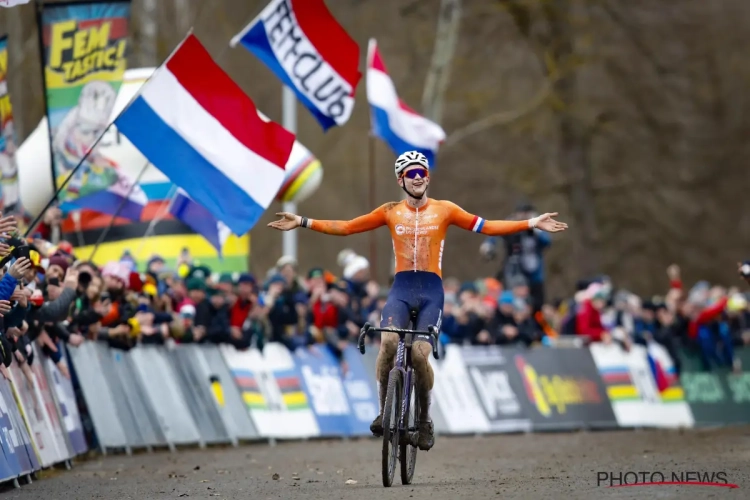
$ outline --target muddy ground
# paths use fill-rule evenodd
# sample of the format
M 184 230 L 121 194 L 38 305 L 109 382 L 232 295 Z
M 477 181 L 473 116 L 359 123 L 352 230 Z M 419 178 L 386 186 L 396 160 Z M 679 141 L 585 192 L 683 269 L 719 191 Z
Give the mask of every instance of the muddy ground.
M 157 499 L 166 498 L 213 499 L 355 499 L 359 500 L 422 499 L 436 500 L 502 498 L 556 499 L 657 498 L 701 499 L 712 498 L 750 498 L 750 426 L 729 429 L 696 431 L 629 431 L 487 436 L 479 437 L 440 437 L 431 452 L 420 453 L 413 485 L 401 486 L 397 475 L 393 488 L 383 489 L 380 475 L 380 442 L 373 439 L 350 441 L 317 441 L 246 445 L 234 448 L 185 449 L 173 454 L 166 451 L 92 458 L 76 462 L 71 471 L 55 470 L 41 472 L 33 484 L 3 491 L 0 499 Z M 660 471 L 668 482 L 673 472 L 726 473 L 727 482 L 739 485 L 738 489 L 704 486 L 661 486 L 608 488 L 597 485 L 597 472 L 655 472 L 654 481 Z M 346 484 L 350 478 L 357 484 Z

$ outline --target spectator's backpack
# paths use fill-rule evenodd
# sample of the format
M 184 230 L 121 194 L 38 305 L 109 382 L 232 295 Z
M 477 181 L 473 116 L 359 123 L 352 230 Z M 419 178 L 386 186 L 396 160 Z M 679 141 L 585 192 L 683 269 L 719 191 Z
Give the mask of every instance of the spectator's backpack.
M 560 331 L 561 335 L 576 335 L 576 326 L 577 304 L 572 299 L 568 306 L 567 312 L 562 321 Z

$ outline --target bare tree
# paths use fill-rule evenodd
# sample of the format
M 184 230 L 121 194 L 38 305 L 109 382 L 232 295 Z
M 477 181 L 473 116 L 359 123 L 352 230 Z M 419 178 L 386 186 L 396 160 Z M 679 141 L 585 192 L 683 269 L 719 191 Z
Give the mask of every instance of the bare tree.
M 451 67 L 459 34 L 462 11 L 462 0 L 441 0 L 436 34 L 435 45 L 425 83 L 422 99 L 422 110 L 426 117 L 437 123 L 441 123 L 443 111 L 443 103 L 450 79 Z

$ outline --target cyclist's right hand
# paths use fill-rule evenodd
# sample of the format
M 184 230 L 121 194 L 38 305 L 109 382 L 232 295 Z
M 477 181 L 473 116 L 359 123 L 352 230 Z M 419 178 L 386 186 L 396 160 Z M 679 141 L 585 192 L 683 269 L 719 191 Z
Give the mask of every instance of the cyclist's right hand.
M 287 212 L 276 213 L 276 215 L 282 218 L 280 220 L 271 222 L 266 226 L 279 230 L 284 231 L 288 231 L 300 227 L 302 218 L 300 216 Z

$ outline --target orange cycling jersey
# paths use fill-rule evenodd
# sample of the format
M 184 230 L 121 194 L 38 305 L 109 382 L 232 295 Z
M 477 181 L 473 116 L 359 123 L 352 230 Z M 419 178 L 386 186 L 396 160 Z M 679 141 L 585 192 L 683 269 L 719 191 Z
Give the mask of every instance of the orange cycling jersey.
M 434 273 L 442 277 L 441 271 L 445 237 L 448 227 L 452 224 L 463 229 L 492 236 L 500 236 L 528 230 L 529 224 L 528 220 L 516 221 L 487 221 L 465 211 L 452 202 L 440 200 L 429 199 L 423 207 L 413 208 L 404 201 L 384 204 L 370 213 L 348 221 L 332 221 L 308 219 L 307 227 L 321 233 L 344 236 L 372 230 L 385 225 L 389 227 L 393 241 L 396 265 L 395 272 L 410 271 L 425 271 Z

